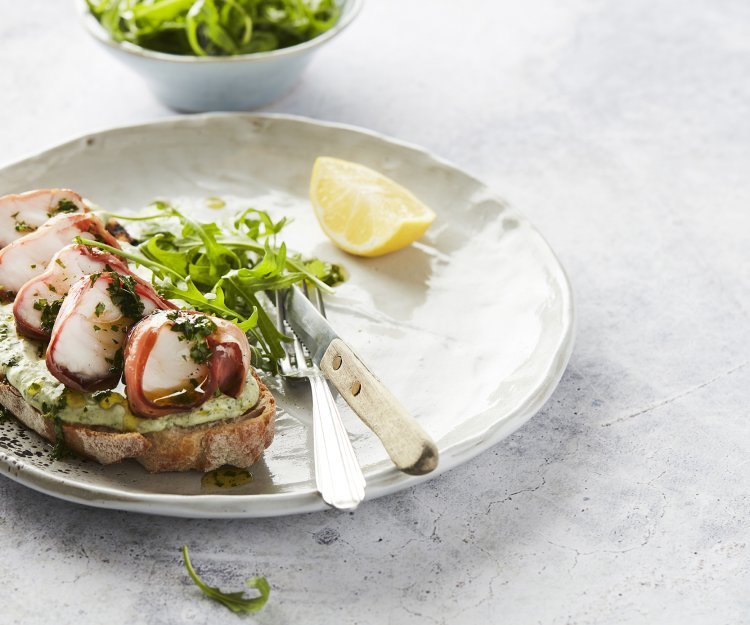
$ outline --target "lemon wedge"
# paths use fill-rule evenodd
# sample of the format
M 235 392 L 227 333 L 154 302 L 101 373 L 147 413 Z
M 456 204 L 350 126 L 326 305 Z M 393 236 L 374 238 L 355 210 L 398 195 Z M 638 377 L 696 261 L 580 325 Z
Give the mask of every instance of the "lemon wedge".
M 310 198 L 317 217 L 323 230 L 338 247 L 355 255 L 371 257 L 378 256 L 404 248 L 421 237 L 435 218 L 435 214 L 410 192 L 389 178 L 367 167 L 353 162 L 327 157 L 318 157 L 315 162 L 312 173 L 310 187 Z

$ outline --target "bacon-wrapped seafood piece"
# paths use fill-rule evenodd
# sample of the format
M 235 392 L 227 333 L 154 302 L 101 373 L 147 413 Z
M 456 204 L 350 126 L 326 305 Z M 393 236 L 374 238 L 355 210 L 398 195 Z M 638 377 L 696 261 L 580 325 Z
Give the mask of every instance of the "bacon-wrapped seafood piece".
M 78 391 L 87 392 L 111 388 L 117 384 L 122 374 L 124 345 L 128 330 L 140 319 L 158 309 L 172 309 L 175 305 L 160 297 L 149 284 L 132 276 L 124 276 L 113 272 L 81 277 L 70 289 L 68 295 L 63 302 L 53 327 L 46 355 L 46 363 L 50 373 L 65 385 Z
M 133 413 L 145 418 L 156 418 L 169 414 L 194 409 L 212 397 L 218 391 L 236 398 L 242 393 L 250 365 L 250 349 L 246 335 L 234 323 L 208 315 L 192 311 L 160 311 L 145 318 L 132 328 L 125 348 L 124 377 L 130 406 Z
M 109 271 L 113 271 L 123 275 L 132 275 L 127 263 L 124 259 L 108 252 L 83 245 L 71 244 L 63 248 L 53 257 L 46 270 L 41 274 L 25 283 L 18 292 L 13 307 L 13 311 L 18 332 L 31 338 L 43 340 L 49 338 L 58 312 L 63 300 L 74 283 L 83 276 Z
M 0 291 L 6 296 L 17 293 L 25 283 L 44 272 L 53 256 L 65 246 L 71 244 L 77 235 L 91 238 L 119 249 L 119 243 L 105 228 L 101 220 L 92 213 L 74 213 L 58 215 L 50 219 L 36 230 L 14 241 L 0 251 Z
M 0 197 L 0 248 L 4 247 L 19 238 L 37 229 L 53 216 L 65 213 L 85 213 L 88 209 L 79 194 L 67 189 L 42 189 L 18 194 L 7 195 Z

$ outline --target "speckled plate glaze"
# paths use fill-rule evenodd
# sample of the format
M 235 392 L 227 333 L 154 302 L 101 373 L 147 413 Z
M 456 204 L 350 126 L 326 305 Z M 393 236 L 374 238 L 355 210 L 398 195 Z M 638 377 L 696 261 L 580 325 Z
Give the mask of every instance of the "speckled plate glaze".
M 439 469 L 427 477 L 410 477 L 395 471 L 379 442 L 338 399 L 367 481 L 367 499 L 401 490 L 465 462 L 510 434 L 540 409 L 563 374 L 573 345 L 574 314 L 571 289 L 563 268 L 537 230 L 476 179 L 418 148 L 355 128 L 284 116 L 211 113 L 91 134 L 0 170 L 0 194 L 50 186 L 75 188 L 92 202 L 114 211 L 139 209 L 158 196 L 195 210 L 204 210 L 206 197 L 223 196 L 231 208 L 254 206 L 295 218 L 285 239 L 291 248 L 344 264 L 351 277 L 328 302 L 329 317 L 338 330 L 435 439 L 441 454 Z M 105 468 L 89 461 L 50 461 L 50 446 L 11 419 L 0 424 L 0 469 L 12 479 L 50 495 L 93 506 L 186 517 L 258 517 L 307 512 L 326 508 L 314 488 L 308 388 L 267 380 L 280 405 L 275 441 L 252 471 L 255 480 L 229 491 L 202 486 L 200 473 L 148 475 L 135 461 Z M 362 162 L 403 183 L 437 212 L 437 220 L 423 240 L 409 248 L 378 259 L 357 259 L 337 250 L 321 233 L 306 197 L 312 162 L 320 154 Z

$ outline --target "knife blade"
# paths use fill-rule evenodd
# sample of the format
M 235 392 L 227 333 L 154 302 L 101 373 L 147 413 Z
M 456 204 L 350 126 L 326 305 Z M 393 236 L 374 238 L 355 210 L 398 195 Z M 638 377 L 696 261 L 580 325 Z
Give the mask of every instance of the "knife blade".
M 287 321 L 310 353 L 312 358 L 356 414 L 378 437 L 398 469 L 412 475 L 422 475 L 434 470 L 438 463 L 438 451 L 434 442 L 414 418 L 340 337 L 329 323 L 299 289 L 291 287 L 283 299 Z

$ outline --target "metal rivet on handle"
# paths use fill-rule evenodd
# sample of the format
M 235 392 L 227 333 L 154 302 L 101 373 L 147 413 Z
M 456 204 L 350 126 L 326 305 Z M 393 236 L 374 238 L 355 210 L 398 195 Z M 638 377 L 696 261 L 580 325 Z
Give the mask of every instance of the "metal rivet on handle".
M 351 391 L 353 396 L 357 396 L 360 393 L 361 389 L 361 384 L 357 381 L 356 381 L 352 383 L 351 387 Z
M 332 365 L 334 370 L 338 370 L 341 367 L 342 363 L 342 359 L 340 355 L 336 355 L 333 359 Z

